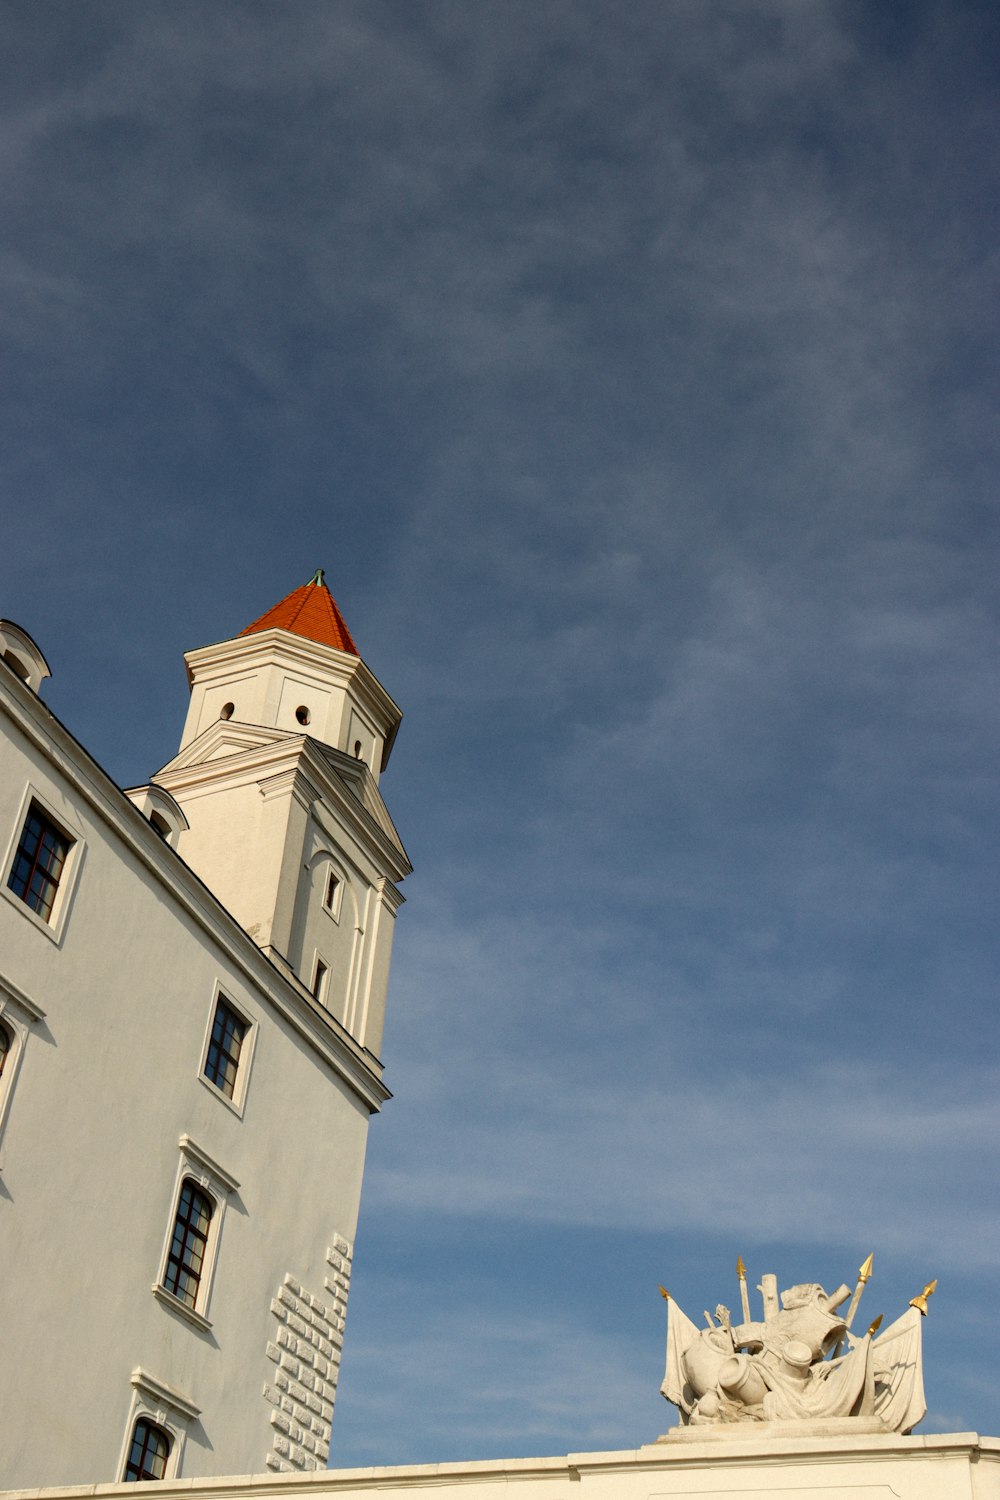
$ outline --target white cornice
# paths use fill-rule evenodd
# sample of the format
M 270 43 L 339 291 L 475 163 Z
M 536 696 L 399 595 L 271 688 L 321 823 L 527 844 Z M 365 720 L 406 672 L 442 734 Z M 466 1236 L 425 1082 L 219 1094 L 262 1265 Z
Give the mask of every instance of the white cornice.
M 178 1144 L 183 1154 L 199 1166 L 228 1193 L 237 1192 L 240 1183 L 218 1163 L 186 1133 L 181 1133 Z
M 378 1061 L 311 997 L 293 987 L 180 856 L 168 846 L 142 814 L 50 710 L 11 673 L 0 674 L 0 709 L 37 749 L 53 763 L 85 803 L 113 830 L 137 859 L 168 891 L 275 1009 L 373 1112 L 392 1095 L 382 1081 Z
M 185 1395 L 178 1390 L 153 1376 L 138 1365 L 131 1373 L 131 1382 L 143 1395 L 191 1420 L 200 1416 L 202 1410 Z
M 406 899 L 399 890 L 389 881 L 384 879 L 379 882 L 378 889 L 378 894 L 390 912 L 395 913 Z
M 2 1012 L 5 998 L 17 1005 L 33 1022 L 42 1021 L 47 1013 L 34 1001 L 25 994 L 21 989 L 6 978 L 0 976 L 0 1012 Z
M 951 1459 L 982 1466 L 984 1482 L 991 1482 L 1000 1462 L 1000 1440 L 969 1432 L 906 1436 L 776 1439 L 761 1435 L 736 1443 L 708 1443 L 671 1449 L 669 1440 L 637 1449 L 572 1453 L 562 1456 L 319 1470 L 277 1475 L 267 1474 L 157 1480 L 157 1500 L 250 1500 L 308 1494 L 318 1500 L 340 1494 L 422 1492 L 470 1486 L 482 1495 L 514 1492 L 519 1485 L 538 1500 L 550 1494 L 556 1500 L 584 1481 L 607 1494 L 648 1495 L 715 1495 L 749 1493 L 734 1475 L 735 1489 L 727 1489 L 727 1470 L 749 1471 L 750 1484 L 783 1463 L 796 1470 L 822 1463 L 843 1463 L 840 1494 L 854 1489 L 858 1466 L 897 1461 L 915 1465 L 913 1494 L 942 1495 L 941 1481 L 928 1478 Z M 10 1491 L 3 1500 L 118 1500 L 126 1493 L 123 1483 Z M 891 1493 L 888 1467 L 879 1485 L 877 1468 L 870 1490 Z M 705 1490 L 698 1482 L 710 1465 L 712 1490 Z M 971 1494 L 964 1477 L 959 1470 L 962 1494 Z M 766 1492 L 777 1496 L 785 1491 L 769 1485 Z M 922 1470 L 929 1476 L 922 1485 L 918 1477 Z M 617 1490 L 608 1484 L 618 1477 Z
M 270 629 L 201 647 L 185 654 L 189 677 L 227 675 L 238 666 L 259 667 L 276 658 L 303 671 L 320 672 L 345 684 L 349 682 L 372 710 L 390 726 L 398 725 L 403 713 L 362 658 L 281 629 Z

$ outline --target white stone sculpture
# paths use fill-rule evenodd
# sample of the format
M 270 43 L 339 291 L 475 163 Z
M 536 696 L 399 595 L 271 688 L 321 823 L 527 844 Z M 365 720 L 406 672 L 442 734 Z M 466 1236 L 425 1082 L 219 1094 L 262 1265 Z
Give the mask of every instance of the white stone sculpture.
M 908 1433 L 925 1414 L 921 1359 L 921 1323 L 936 1282 L 929 1283 L 901 1317 L 879 1335 L 880 1316 L 860 1338 L 849 1331 L 873 1263 L 870 1255 L 860 1269 L 854 1295 L 845 1283 L 829 1296 L 819 1284 L 796 1284 L 779 1294 L 775 1275 L 762 1276 L 763 1319 L 751 1320 L 743 1259 L 737 1261 L 743 1321 L 733 1324 L 728 1308 L 720 1304 L 702 1329 L 689 1320 L 662 1286 L 661 1293 L 669 1302 L 666 1373 L 660 1392 L 680 1410 L 681 1425 L 672 1435 L 735 1435 L 745 1423 L 790 1424 L 792 1430 L 862 1430 Z M 850 1306 L 843 1316 L 837 1311 L 850 1299 Z

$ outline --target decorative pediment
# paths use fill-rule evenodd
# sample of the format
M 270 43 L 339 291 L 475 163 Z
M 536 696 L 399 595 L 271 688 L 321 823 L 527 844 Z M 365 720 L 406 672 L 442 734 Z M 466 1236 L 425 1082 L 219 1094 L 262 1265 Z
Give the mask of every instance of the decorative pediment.
M 234 756 L 269 745 L 302 738 L 287 731 L 241 723 L 231 720 L 218 720 L 212 724 L 157 772 L 157 776 L 167 773 Z
M 364 762 L 317 741 L 310 741 L 313 746 L 335 777 L 360 803 L 398 850 L 405 856 L 405 850 L 374 778 Z

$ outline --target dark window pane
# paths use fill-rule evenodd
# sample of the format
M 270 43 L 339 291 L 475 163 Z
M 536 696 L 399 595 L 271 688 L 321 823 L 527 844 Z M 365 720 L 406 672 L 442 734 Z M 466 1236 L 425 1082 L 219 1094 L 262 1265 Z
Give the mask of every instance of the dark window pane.
M 163 1284 L 166 1289 L 193 1309 L 196 1305 L 213 1205 L 208 1196 L 200 1191 L 190 1179 L 185 1179 L 182 1184 Z
M 221 997 L 218 1002 L 204 1070 L 205 1076 L 228 1097 L 234 1097 L 241 1048 L 248 1026 Z
M 43 919 L 49 920 L 70 843 L 33 803 L 29 810 L 8 881 L 9 888 Z
M 3 1026 L 0 1026 L 0 1077 L 2 1077 L 5 1065 L 10 1051 L 11 1041 L 9 1034 Z
M 170 1450 L 170 1439 L 164 1431 L 144 1419 L 140 1419 L 135 1426 L 124 1476 L 125 1482 L 159 1480 L 164 1477 L 166 1463 Z

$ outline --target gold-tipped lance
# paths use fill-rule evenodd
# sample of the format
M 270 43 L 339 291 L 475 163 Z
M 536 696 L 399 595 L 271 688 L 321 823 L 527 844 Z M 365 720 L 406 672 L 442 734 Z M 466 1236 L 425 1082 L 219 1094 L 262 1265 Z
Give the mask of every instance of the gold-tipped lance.
M 861 1299 L 866 1283 L 872 1277 L 873 1256 L 871 1252 L 859 1268 L 858 1273 L 858 1278 L 845 1320 L 845 1325 L 849 1330 Z
M 739 1280 L 743 1320 L 747 1325 L 751 1320 L 746 1275 L 746 1267 L 741 1256 L 738 1256 L 736 1264 L 736 1273 Z
M 928 1309 L 927 1305 L 928 1299 L 936 1289 L 938 1279 L 934 1279 L 924 1287 L 922 1292 L 917 1296 L 910 1300 L 909 1305 L 918 1309 L 923 1316 L 926 1316 Z
M 883 1314 L 879 1314 L 877 1318 L 870 1324 L 867 1330 L 867 1336 L 872 1337 L 878 1330 L 880 1328 L 883 1321 Z
M 669 1302 L 671 1300 L 670 1293 L 661 1285 L 658 1287 L 660 1294 L 664 1300 Z

